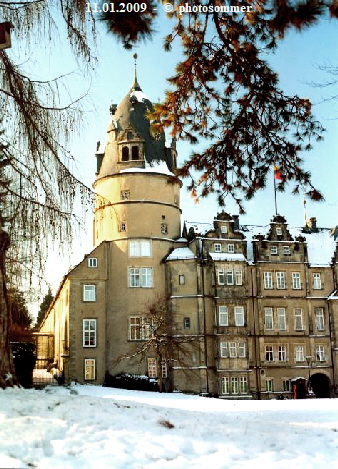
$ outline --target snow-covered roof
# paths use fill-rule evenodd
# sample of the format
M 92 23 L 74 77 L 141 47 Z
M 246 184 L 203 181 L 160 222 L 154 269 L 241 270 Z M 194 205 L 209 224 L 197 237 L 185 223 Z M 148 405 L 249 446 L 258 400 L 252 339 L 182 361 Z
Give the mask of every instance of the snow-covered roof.
M 213 253 L 209 252 L 210 255 L 214 261 L 246 261 L 246 259 L 243 254 L 229 253 Z
M 302 233 L 298 228 L 298 233 L 306 238 L 308 254 L 309 261 L 310 265 L 315 266 L 326 266 L 330 265 L 333 256 L 335 251 L 336 245 L 334 238 L 330 233 L 331 229 L 320 228 L 318 233 Z M 294 230 L 290 230 L 291 233 L 294 237 L 293 231 Z
M 295 228 L 288 228 L 289 231 L 294 240 L 298 237 L 301 236 L 306 239 L 309 263 L 310 266 L 317 267 L 326 267 L 330 265 L 336 248 L 336 242 L 332 234 L 332 230 L 328 228 L 320 228 L 315 232 L 308 233 L 304 232 L 302 227 Z M 244 235 L 247 242 L 247 262 L 252 263 L 254 259 L 253 252 L 253 237 L 260 234 L 266 236 L 270 229 L 270 223 L 266 225 L 241 225 L 238 231 L 240 231 Z M 197 235 L 198 234 L 204 236 L 209 230 L 213 229 L 213 225 L 210 223 L 184 222 L 188 230 L 192 227 Z M 290 241 L 274 241 L 277 243 L 290 243 Z
M 333 291 L 328 297 L 328 300 L 338 300 L 338 290 Z
M 132 167 L 121 170 L 120 173 L 136 172 L 151 173 L 156 173 L 174 176 L 174 174 L 170 171 L 169 170 L 165 161 L 161 160 L 159 161 L 153 161 L 150 165 L 147 161 L 144 168 L 136 167 Z
M 321 266 L 325 267 L 330 265 L 336 247 L 336 243 L 332 235 L 330 234 L 331 230 L 328 228 L 318 228 L 318 232 L 304 233 L 301 227 L 296 228 L 289 228 L 289 231 L 294 240 L 298 237 L 301 236 L 305 238 L 307 244 L 308 258 L 310 266 L 318 267 Z M 245 238 L 248 242 L 247 247 L 247 256 L 249 261 L 253 262 L 253 248 L 252 241 L 253 237 L 260 234 L 265 236 L 268 232 L 270 228 L 270 224 L 265 226 L 259 225 L 244 225 L 240 227 L 240 231 L 244 234 Z M 274 241 L 277 243 L 288 243 L 291 241 Z
M 193 222 L 185 221 L 185 225 L 188 231 L 189 231 L 190 228 L 193 228 L 196 234 L 199 234 L 204 235 L 209 231 L 213 229 L 213 224 L 211 223 Z
M 149 100 L 149 99 L 143 91 L 137 90 L 135 90 L 131 92 L 130 95 L 131 98 L 134 97 L 137 99 L 137 102 L 144 102 L 146 100 L 150 101 Z
M 196 258 L 195 254 L 187 247 L 183 247 L 181 248 L 177 248 L 172 251 L 167 258 L 167 260 L 189 259 L 193 259 Z

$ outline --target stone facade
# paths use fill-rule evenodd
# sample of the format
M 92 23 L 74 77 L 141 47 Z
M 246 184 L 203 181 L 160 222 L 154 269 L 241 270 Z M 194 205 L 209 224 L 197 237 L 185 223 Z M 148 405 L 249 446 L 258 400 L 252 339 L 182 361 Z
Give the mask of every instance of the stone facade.
M 111 107 L 112 117 L 108 128 L 106 144 L 97 147 L 97 176 L 94 185 L 97 197 L 94 219 L 94 250 L 63 279 L 54 300 L 41 325 L 40 332 L 54 336 L 53 359 L 66 380 L 102 384 L 107 372 L 114 375 L 122 372 L 149 376 L 158 380 L 164 389 L 216 395 L 226 398 L 271 398 L 282 394 L 288 397 L 304 397 L 309 394 L 308 380 L 316 396 L 333 396 L 338 383 L 335 375 L 338 364 L 338 313 L 336 232 L 317 227 L 313 218 L 305 228 L 290 229 L 283 216 L 275 215 L 266 227 L 240 225 L 238 217 L 222 212 L 216 215 L 212 226 L 186 223 L 181 232 L 179 195 L 181 184 L 172 172 L 176 164 L 176 147 L 166 148 L 163 134 L 152 136 L 145 113 L 152 105 L 142 92 L 135 78 L 132 88 L 120 105 Z

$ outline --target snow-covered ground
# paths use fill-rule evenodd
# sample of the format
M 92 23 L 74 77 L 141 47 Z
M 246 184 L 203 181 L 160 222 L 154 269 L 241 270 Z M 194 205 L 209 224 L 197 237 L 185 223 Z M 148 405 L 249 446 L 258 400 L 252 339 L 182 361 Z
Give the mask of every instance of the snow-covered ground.
M 230 401 L 177 394 L 159 394 L 99 387 L 78 385 L 70 387 L 51 387 L 41 390 L 8 389 L 0 392 L 0 468 L 66 468 L 171 469 L 212 469 L 229 468 L 291 469 L 295 468 L 338 469 L 338 399 L 319 400 Z

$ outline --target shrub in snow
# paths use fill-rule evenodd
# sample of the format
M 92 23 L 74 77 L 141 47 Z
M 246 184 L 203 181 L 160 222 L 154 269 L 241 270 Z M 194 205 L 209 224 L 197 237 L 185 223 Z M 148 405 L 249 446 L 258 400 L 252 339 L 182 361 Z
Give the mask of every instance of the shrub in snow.
M 32 388 L 33 384 L 33 370 L 35 366 L 36 360 L 36 347 L 34 343 L 26 342 L 12 342 L 11 344 L 13 355 L 13 359 L 15 368 L 16 376 L 21 386 L 25 388 Z
M 157 392 L 159 391 L 157 380 L 148 377 L 144 375 L 138 375 L 123 373 L 118 374 L 113 376 L 107 371 L 103 385 L 103 386 L 134 390 L 150 391 Z

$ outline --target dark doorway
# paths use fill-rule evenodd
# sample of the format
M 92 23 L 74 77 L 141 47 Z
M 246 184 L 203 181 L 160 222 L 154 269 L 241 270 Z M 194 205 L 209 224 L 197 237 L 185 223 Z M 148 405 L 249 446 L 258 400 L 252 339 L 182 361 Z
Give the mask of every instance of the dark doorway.
M 317 373 L 312 375 L 311 374 L 310 383 L 313 391 L 316 396 L 316 398 L 330 398 L 330 381 L 328 377 L 324 374 L 322 373 Z
M 299 379 L 292 380 L 292 386 L 293 398 L 296 399 L 304 399 L 306 398 L 307 392 L 306 379 L 302 378 L 297 378 Z

